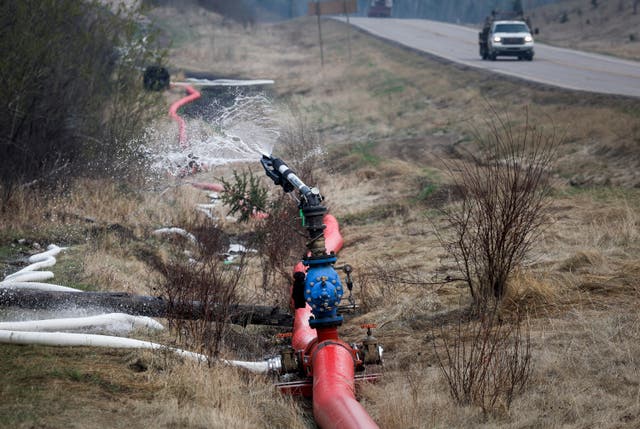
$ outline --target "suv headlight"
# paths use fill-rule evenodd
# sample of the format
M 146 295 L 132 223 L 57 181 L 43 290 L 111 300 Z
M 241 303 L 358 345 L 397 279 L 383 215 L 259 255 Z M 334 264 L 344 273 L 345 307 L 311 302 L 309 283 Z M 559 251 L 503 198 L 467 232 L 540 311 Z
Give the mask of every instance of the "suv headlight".
M 533 37 L 531 35 L 526 35 L 528 36 L 525 36 L 524 40 L 526 43 L 530 43 L 533 42 Z
M 494 36 L 493 38 L 493 42 L 499 43 L 500 41 L 501 43 L 501 37 L 499 36 Z

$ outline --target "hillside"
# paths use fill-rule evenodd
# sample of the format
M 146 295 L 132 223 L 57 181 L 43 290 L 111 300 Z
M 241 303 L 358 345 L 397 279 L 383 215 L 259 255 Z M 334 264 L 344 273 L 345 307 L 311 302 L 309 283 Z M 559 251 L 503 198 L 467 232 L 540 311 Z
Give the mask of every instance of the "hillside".
M 592 2 L 588 0 L 566 0 L 535 9 L 531 14 L 534 27 L 538 27 L 540 31 L 538 40 L 558 46 L 612 55 L 636 60 L 640 60 L 640 3 L 636 1 L 610 1 Z
M 339 329 L 348 342 L 362 340 L 361 323 L 377 323 L 376 335 L 385 349 L 384 376 L 376 385 L 365 385 L 359 393 L 361 402 L 381 427 L 519 428 L 530 427 L 602 428 L 639 427 L 640 419 L 638 400 L 640 336 L 638 276 L 640 272 L 640 156 L 636 151 L 640 136 L 640 100 L 578 93 L 505 80 L 493 75 L 448 65 L 372 38 L 329 19 L 323 25 L 325 68 L 321 68 L 315 20 L 307 18 L 245 28 L 204 10 L 161 7 L 149 14 L 171 42 L 170 63 L 174 75 L 197 72 L 215 76 L 274 79 L 273 110 L 285 129 L 273 152 L 278 155 L 322 148 L 315 175 L 331 211 L 341 223 L 346 245 L 339 260 L 353 265 L 356 297 L 362 309 Z M 443 351 L 442 338 L 452 338 L 466 326 L 458 311 L 470 305 L 469 293 L 462 282 L 437 282 L 459 276 L 455 262 L 437 238 L 449 229 L 440 211 L 456 192 L 447 162 L 459 160 L 491 134 L 489 127 L 501 120 L 519 130 L 528 124 L 560 142 L 551 172 L 552 186 L 544 226 L 511 282 L 502 317 L 526 311 L 526 330 L 530 333 L 533 369 L 526 387 L 508 406 L 502 402 L 487 414 L 479 406 L 455 404 L 435 354 Z M 256 377 L 222 366 L 209 367 L 180 361 L 168 354 L 104 349 L 0 346 L 0 427 L 92 428 L 96 427 L 223 428 L 265 427 L 314 428 L 309 402 L 278 395 L 270 377 Z M 221 176 L 231 180 L 233 169 L 253 169 L 261 178 L 263 173 L 257 162 L 219 167 L 186 179 L 162 178 L 139 190 L 117 181 L 82 180 L 55 198 L 25 192 L 17 197 L 10 213 L 3 213 L 0 246 L 4 272 L 14 271 L 17 257 L 37 251 L 34 242 L 70 245 L 55 268 L 56 282 L 92 289 L 155 294 L 161 281 L 145 258 L 145 250 L 159 248 L 161 255 L 184 256 L 183 249 L 169 253 L 171 247 L 184 244 L 178 239 L 166 244 L 151 235 L 155 227 L 207 225 L 194 207 L 208 199 L 187 182 L 217 182 Z M 279 346 L 274 330 L 251 327 L 230 330 L 223 343 L 221 357 L 259 360 Z M 271 304 L 287 303 L 284 277 L 264 289 L 259 271 L 238 291 L 243 300 Z M 178 141 L 174 123 L 162 119 L 149 143 L 170 145 Z M 579 32 L 564 40 L 559 34 L 563 27 L 549 18 L 540 35 L 553 43 L 578 43 Z M 224 221 L 216 226 L 234 236 L 245 235 L 255 227 Z M 145 336 L 158 342 L 181 345 L 182 336 L 172 332 Z M 191 117 L 187 124 L 200 135 L 216 129 L 201 118 Z M 167 103 L 183 94 L 176 88 L 167 94 Z

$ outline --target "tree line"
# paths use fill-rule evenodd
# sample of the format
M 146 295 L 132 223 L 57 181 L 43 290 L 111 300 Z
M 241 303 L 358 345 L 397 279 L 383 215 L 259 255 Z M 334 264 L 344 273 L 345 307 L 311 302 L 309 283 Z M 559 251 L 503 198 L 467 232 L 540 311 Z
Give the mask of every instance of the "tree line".
M 422 18 L 453 22 L 481 22 L 493 9 L 508 10 L 518 7 L 527 10 L 541 5 L 556 2 L 560 0 L 395 0 L 392 13 L 393 17 L 402 18 Z M 245 24 L 251 24 L 257 21 L 292 18 L 307 15 L 308 5 L 312 0 L 193 0 L 189 1 L 171 0 L 145 0 L 151 5 L 171 5 L 183 7 L 187 4 L 197 4 L 208 9 Z M 366 16 L 371 0 L 358 0 L 358 16 Z
M 3 210 L 16 189 L 27 187 L 49 187 L 61 185 L 76 177 L 124 175 L 139 168 L 143 156 L 138 137 L 144 130 L 144 125 L 157 113 L 158 95 L 144 91 L 142 83 L 142 70 L 146 65 L 163 62 L 163 56 L 153 45 L 152 36 L 144 26 L 135 11 L 121 9 L 114 11 L 98 2 L 78 0 L 5 0 L 0 3 L 0 91 L 0 200 Z

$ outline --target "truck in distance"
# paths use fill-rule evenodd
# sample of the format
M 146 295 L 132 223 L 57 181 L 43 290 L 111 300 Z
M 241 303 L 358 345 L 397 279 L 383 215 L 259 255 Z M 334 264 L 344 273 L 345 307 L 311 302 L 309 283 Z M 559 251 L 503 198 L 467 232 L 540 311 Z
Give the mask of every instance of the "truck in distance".
M 391 12 L 393 5 L 393 0 L 371 0 L 369 4 L 368 17 L 391 17 Z
M 516 57 L 520 60 L 525 59 L 531 61 L 534 56 L 534 40 L 529 26 L 525 20 L 497 20 L 493 14 L 485 20 L 484 28 L 479 33 L 479 52 L 482 59 L 485 60 L 489 59 L 495 61 L 498 56 L 505 56 Z

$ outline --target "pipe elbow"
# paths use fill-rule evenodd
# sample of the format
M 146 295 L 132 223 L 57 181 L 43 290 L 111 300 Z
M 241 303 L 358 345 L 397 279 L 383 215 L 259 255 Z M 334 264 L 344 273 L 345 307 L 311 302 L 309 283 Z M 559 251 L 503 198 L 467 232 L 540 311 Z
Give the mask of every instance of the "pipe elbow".
M 330 214 L 326 214 L 323 218 L 323 222 L 326 227 L 324 231 L 325 243 L 325 247 L 328 253 L 332 252 L 339 253 L 343 246 L 344 241 L 339 229 L 339 224 L 337 220 L 334 216 Z

